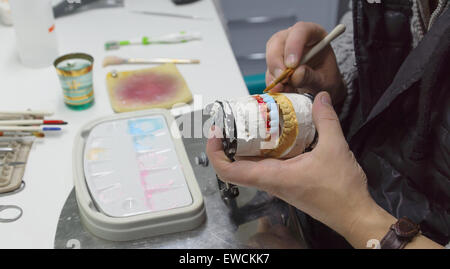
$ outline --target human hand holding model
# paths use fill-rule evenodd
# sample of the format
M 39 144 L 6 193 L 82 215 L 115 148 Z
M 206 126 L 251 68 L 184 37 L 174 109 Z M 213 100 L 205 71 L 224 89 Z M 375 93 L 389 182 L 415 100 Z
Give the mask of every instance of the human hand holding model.
M 209 139 L 207 146 L 207 153 L 213 166 L 221 180 L 243 186 L 251 186 L 268 192 L 280 198 L 325 224 L 345 237 L 349 243 L 358 248 L 364 248 L 371 239 L 381 240 L 396 219 L 376 204 L 368 193 L 366 175 L 354 157 L 345 139 L 337 116 L 333 108 L 330 96 L 325 92 L 321 92 L 316 96 L 313 106 L 313 119 L 319 135 L 318 144 L 313 150 L 291 159 L 285 160 L 262 158 L 242 158 L 232 163 L 224 154 L 221 139 L 213 137 Z M 421 243 L 418 247 L 438 247 L 440 246 L 420 235 L 415 241 Z M 412 242 L 408 247 L 415 247 Z
M 287 29 L 279 32 L 273 35 L 267 44 L 266 53 L 267 64 L 268 68 L 266 74 L 266 84 L 268 85 L 276 78 L 287 68 L 295 68 L 295 72 L 288 80 L 272 89 L 273 92 L 289 92 L 310 93 L 315 94 L 323 90 L 327 91 L 331 96 L 334 103 L 341 103 L 345 98 L 346 94 L 346 90 L 337 64 L 335 55 L 331 46 L 328 46 L 305 65 L 298 66 L 302 58 L 311 48 L 325 37 L 327 33 L 320 25 L 306 22 L 300 22 Z

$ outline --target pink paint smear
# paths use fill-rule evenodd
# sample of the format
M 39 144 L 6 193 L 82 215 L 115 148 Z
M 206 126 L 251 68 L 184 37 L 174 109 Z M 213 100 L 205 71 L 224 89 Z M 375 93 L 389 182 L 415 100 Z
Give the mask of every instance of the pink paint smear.
M 140 74 L 131 76 L 123 80 L 119 85 L 116 92 L 118 100 L 123 104 L 137 103 L 144 104 L 153 104 L 166 101 L 175 96 L 179 85 L 177 78 L 171 75 L 146 73 L 148 74 Z
M 146 199 L 146 203 L 148 208 L 153 211 L 154 207 L 152 199 L 153 198 L 153 194 L 159 192 L 163 192 L 168 191 L 173 188 L 174 180 L 169 180 L 168 183 L 164 184 L 160 184 L 153 187 L 149 187 L 147 184 L 146 180 L 147 176 L 151 173 L 148 171 L 141 171 L 141 183 L 145 191 L 144 191 Z

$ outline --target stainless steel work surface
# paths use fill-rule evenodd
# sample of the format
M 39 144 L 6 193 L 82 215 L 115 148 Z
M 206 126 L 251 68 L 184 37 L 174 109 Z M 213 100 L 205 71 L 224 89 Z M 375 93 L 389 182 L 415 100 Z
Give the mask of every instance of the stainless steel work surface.
M 81 222 L 74 189 L 71 192 L 62 210 L 55 237 L 54 248 L 250 248 L 262 248 L 287 247 L 287 245 L 280 245 L 280 241 L 285 243 L 289 240 L 292 247 L 299 247 L 298 242 L 286 227 L 288 222 L 289 210 L 288 205 L 267 193 L 248 188 L 239 188 L 240 194 L 236 199 L 232 199 L 225 203 L 221 196 L 216 175 L 211 165 L 205 167 L 196 164 L 195 158 L 205 152 L 206 138 L 182 138 L 192 166 L 203 195 L 206 209 L 207 219 L 201 226 L 191 231 L 175 233 L 138 240 L 125 242 L 117 242 L 107 241 L 96 237 L 86 231 Z M 194 113 L 181 116 L 186 118 L 194 117 Z M 205 115 L 202 122 L 206 120 Z

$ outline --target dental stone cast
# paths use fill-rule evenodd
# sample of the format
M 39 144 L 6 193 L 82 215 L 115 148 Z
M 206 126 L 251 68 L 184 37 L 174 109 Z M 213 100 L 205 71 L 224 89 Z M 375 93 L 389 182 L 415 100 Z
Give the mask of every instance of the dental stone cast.
M 217 101 L 210 106 L 210 114 L 216 127 L 221 128 L 223 135 L 224 150 L 228 157 L 233 158 L 236 156 L 255 156 L 285 159 L 294 157 L 302 153 L 307 149 L 313 146 L 316 136 L 316 130 L 312 120 L 312 98 L 308 95 L 289 93 L 270 93 L 259 95 L 247 96 L 233 100 L 223 101 Z

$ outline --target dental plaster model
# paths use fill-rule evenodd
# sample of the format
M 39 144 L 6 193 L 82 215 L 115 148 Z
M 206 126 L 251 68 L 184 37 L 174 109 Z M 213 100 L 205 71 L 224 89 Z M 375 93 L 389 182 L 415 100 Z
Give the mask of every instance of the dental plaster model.
M 307 149 L 314 145 L 316 132 L 312 119 L 312 98 L 307 95 L 288 93 L 267 93 L 269 94 L 256 95 L 243 97 L 235 100 L 225 101 L 217 101 L 212 105 L 210 113 L 213 118 L 215 125 L 221 127 L 223 131 L 224 150 L 229 158 L 236 156 L 255 156 L 285 159 L 294 157 L 302 153 Z

